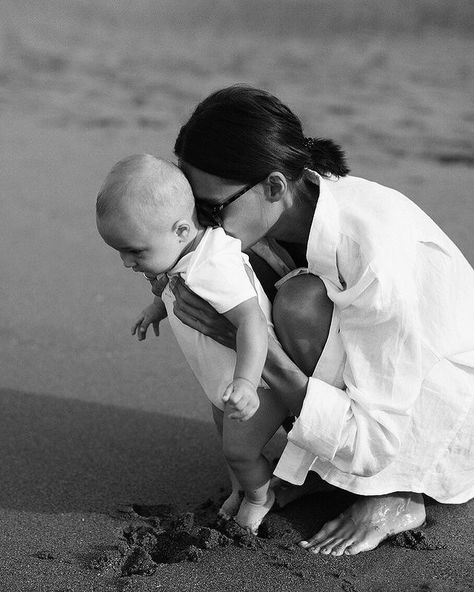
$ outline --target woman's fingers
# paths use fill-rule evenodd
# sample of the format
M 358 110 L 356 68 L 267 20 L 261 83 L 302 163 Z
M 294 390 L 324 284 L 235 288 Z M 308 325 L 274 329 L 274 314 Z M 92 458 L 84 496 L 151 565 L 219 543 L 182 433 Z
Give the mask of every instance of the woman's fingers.
M 191 291 L 180 279 L 174 279 L 170 286 L 175 296 L 175 301 L 173 307 L 174 313 L 178 319 L 190 327 L 210 337 L 219 343 L 231 349 L 235 347 L 235 328 L 224 316 L 219 314 L 210 304 Z
M 175 301 L 173 306 L 173 310 L 176 317 L 182 322 L 188 326 L 206 335 L 211 335 L 208 331 L 206 326 L 201 321 L 197 319 L 186 311 L 179 307 Z
M 205 327 L 211 329 L 214 323 L 215 319 L 212 315 L 205 312 L 206 311 L 199 310 L 181 301 L 176 300 L 173 305 L 173 309 L 176 315 L 182 322 L 186 322 L 184 319 L 186 318 L 193 319 L 195 323 L 199 323 Z M 205 331 L 201 331 L 207 334 L 209 333 Z M 194 325 L 192 325 L 195 329 Z
M 178 279 L 172 283 L 172 290 L 176 300 L 178 308 L 183 310 L 198 319 L 203 320 L 218 314 L 212 307 L 211 305 L 193 292 L 186 286 L 182 280 Z

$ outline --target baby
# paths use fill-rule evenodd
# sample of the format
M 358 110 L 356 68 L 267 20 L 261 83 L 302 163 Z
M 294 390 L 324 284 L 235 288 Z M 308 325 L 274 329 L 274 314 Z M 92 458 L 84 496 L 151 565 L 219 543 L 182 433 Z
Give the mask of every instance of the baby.
M 271 411 L 271 392 L 261 378 L 267 352 L 268 331 L 272 332 L 270 304 L 249 265 L 247 256 L 242 254 L 240 241 L 226 235 L 222 228 L 203 227 L 198 222 L 192 190 L 183 173 L 172 163 L 144 154 L 128 157 L 116 164 L 109 173 L 98 195 L 96 209 L 98 230 L 105 242 L 119 253 L 125 267 L 141 272 L 152 282 L 163 280 L 164 290 L 138 317 L 132 328 L 140 340 L 145 338 L 147 329 L 152 323 L 158 335 L 158 323 L 167 316 L 184 355 L 212 404 L 214 420 L 220 435 L 232 485 L 232 492 L 218 513 L 226 520 L 233 516 L 238 524 L 255 534 L 261 522 L 274 503 L 274 494 L 269 485 L 272 472 L 269 462 L 262 454 L 263 447 L 277 429 Z M 206 300 L 236 327 L 236 353 L 180 322 L 173 312 L 173 277 L 181 277 L 191 290 Z

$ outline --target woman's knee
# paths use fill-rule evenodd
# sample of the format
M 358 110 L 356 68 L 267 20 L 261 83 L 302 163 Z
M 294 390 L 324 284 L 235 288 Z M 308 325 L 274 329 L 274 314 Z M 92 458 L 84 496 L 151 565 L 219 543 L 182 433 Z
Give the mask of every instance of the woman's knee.
M 329 299 L 323 282 L 316 275 L 304 274 L 290 279 L 281 286 L 273 305 L 273 318 L 276 334 L 285 351 L 306 375 L 311 376 L 324 348 L 329 332 L 332 316 L 333 304 Z
M 312 332 L 319 329 L 325 330 L 329 328 L 333 305 L 329 298 L 323 281 L 318 277 L 312 274 L 301 274 L 290 279 L 281 286 L 275 298 L 273 305 L 273 319 L 275 326 L 283 328 L 302 327 Z

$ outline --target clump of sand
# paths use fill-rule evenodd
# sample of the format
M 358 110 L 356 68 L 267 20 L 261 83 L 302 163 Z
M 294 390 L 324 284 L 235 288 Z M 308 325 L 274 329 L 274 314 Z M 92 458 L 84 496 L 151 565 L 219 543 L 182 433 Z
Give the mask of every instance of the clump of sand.
M 447 545 L 436 538 L 432 536 L 428 537 L 426 533 L 416 528 L 415 530 L 411 530 L 400 533 L 390 539 L 391 546 L 406 548 L 416 550 L 433 550 L 446 549 Z
M 216 521 L 217 505 L 209 499 L 192 512 L 183 512 L 173 505 L 164 504 L 153 506 L 132 505 L 128 511 L 131 520 L 121 531 L 117 545 L 101 553 L 90 561 L 90 567 L 102 573 L 114 573 L 121 576 L 142 575 L 153 575 L 160 563 L 176 563 L 186 561 L 197 562 L 201 560 L 205 552 L 216 548 L 232 545 L 254 549 L 262 545 L 261 538 L 253 536 L 232 521 Z M 262 524 L 260 537 L 268 536 L 268 529 Z

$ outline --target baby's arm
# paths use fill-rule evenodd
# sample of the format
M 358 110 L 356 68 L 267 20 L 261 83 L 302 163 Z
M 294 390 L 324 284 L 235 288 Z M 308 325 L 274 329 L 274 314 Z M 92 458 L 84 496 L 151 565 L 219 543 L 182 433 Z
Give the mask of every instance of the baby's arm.
M 155 296 L 153 303 L 144 309 L 135 320 L 132 326 L 131 331 L 132 335 L 138 334 L 137 335 L 139 341 L 146 339 L 147 330 L 150 324 L 153 324 L 153 328 L 156 336 L 159 336 L 159 324 L 167 315 L 166 308 L 160 296 Z
M 236 354 L 237 358 L 233 381 L 226 389 L 223 398 L 223 402 L 229 402 L 235 409 L 230 418 L 245 421 L 251 418 L 258 408 L 259 404 L 257 389 L 266 359 L 268 343 L 267 322 L 255 296 L 243 302 L 224 314 L 229 321 L 236 327 Z

